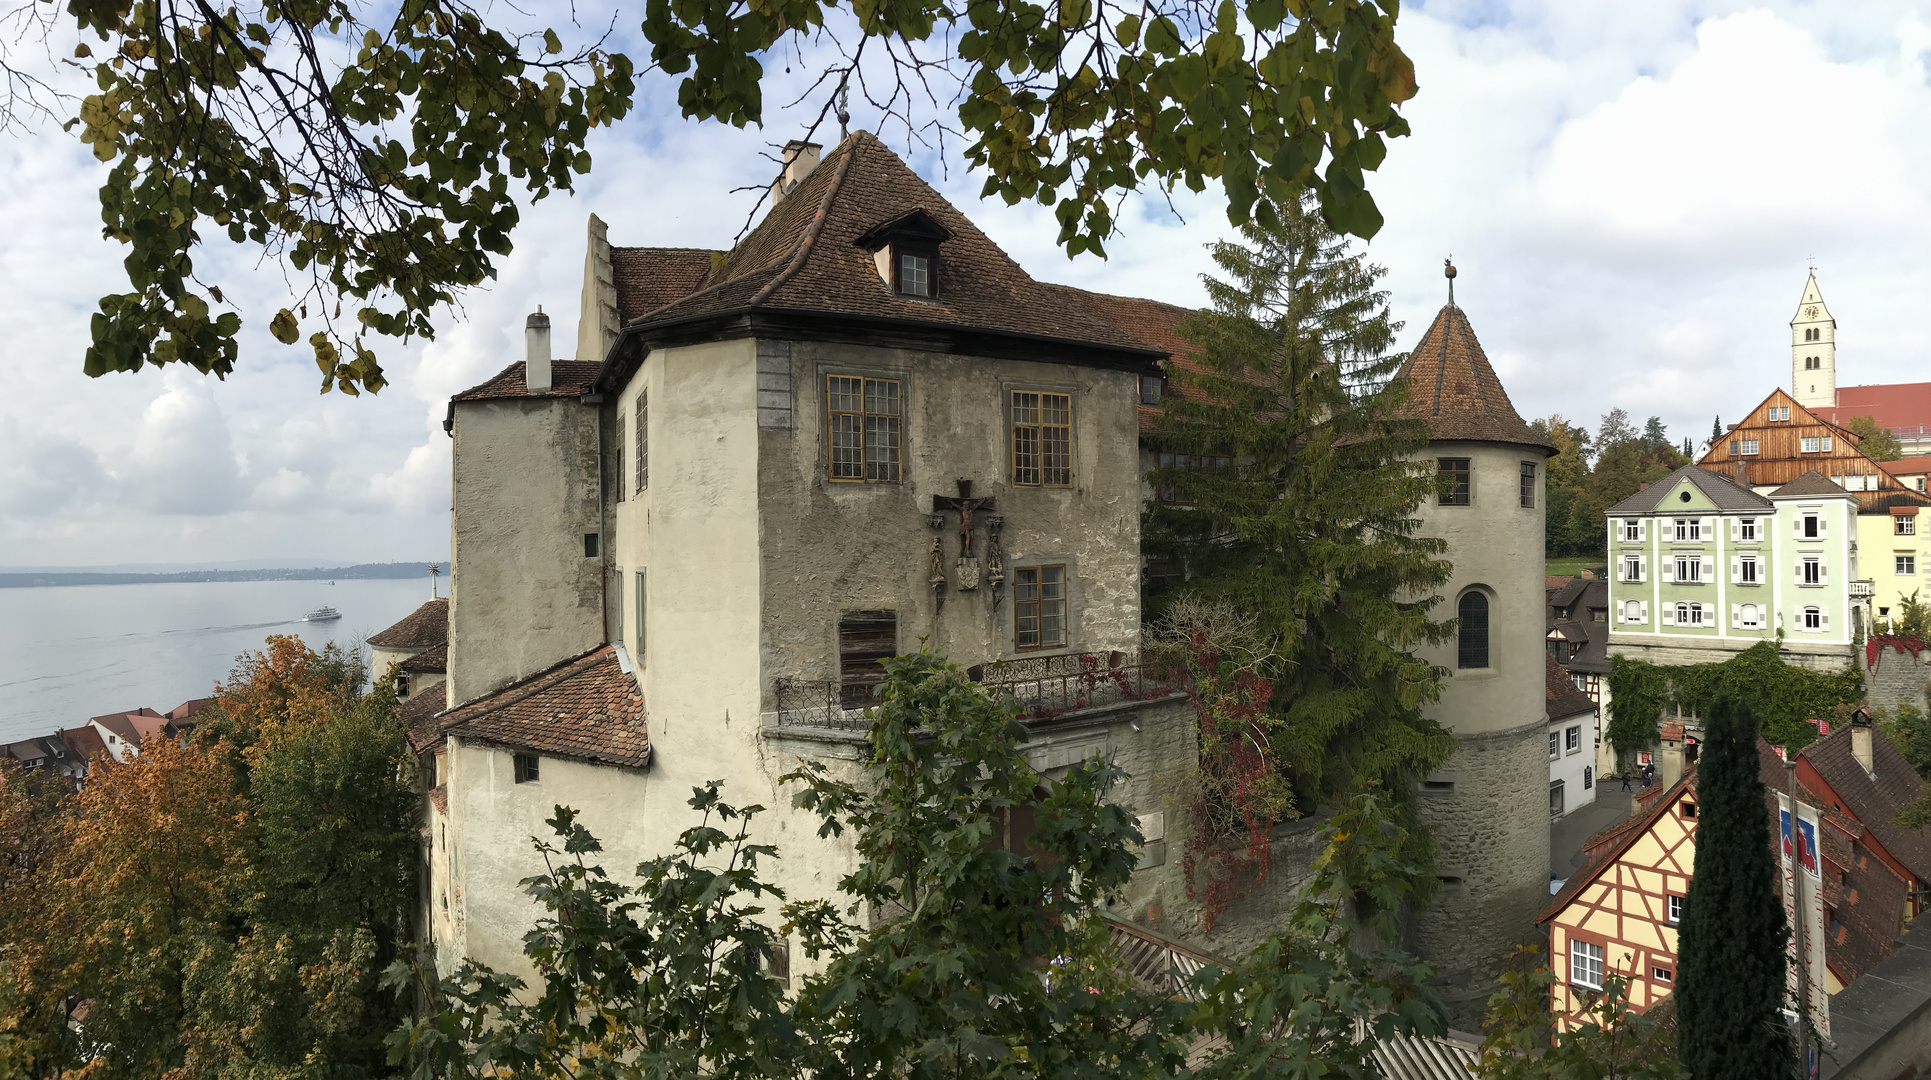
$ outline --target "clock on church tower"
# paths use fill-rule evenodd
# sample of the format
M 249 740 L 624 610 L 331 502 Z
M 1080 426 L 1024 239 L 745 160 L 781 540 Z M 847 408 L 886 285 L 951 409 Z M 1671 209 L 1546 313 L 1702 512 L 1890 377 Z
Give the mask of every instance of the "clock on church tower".
M 1813 273 L 1808 279 L 1796 314 L 1792 321 L 1792 396 L 1806 408 L 1832 407 L 1836 405 L 1834 322 L 1822 298 Z

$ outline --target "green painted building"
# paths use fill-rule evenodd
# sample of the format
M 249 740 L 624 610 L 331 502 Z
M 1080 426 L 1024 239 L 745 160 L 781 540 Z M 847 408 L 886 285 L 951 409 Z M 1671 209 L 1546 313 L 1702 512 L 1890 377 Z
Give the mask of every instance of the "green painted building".
M 1670 666 L 1715 661 L 1782 633 L 1785 660 L 1820 670 L 1841 670 L 1853 653 L 1852 583 L 1857 579 L 1857 497 L 1813 471 L 1762 496 L 1721 475 L 1692 465 L 1681 468 L 1606 511 L 1610 560 L 1610 653 Z

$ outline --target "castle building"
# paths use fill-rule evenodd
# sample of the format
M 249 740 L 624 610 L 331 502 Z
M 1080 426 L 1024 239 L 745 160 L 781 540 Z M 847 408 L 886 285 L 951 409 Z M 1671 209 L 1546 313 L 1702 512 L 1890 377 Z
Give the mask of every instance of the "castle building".
M 612 246 L 602 221 L 590 221 L 575 359 L 554 359 L 547 315 L 526 320 L 526 358 L 452 400 L 453 516 L 446 682 L 423 693 L 447 707 L 405 706 L 431 771 L 428 922 L 441 958 L 468 957 L 522 973 L 521 938 L 536 915 L 518 881 L 543 869 L 530 844 L 559 803 L 578 808 L 616 874 L 663 853 L 698 816 L 686 804 L 694 787 L 722 778 L 727 802 L 768 806 L 757 838 L 782 852 L 769 868 L 791 899 L 837 899 L 837 881 L 856 867 L 850 837 L 819 837 L 816 816 L 793 810 L 782 776 L 809 760 L 856 777 L 867 754 L 863 713 L 883 675 L 877 660 L 932 645 L 1024 704 L 1030 729 L 1027 756 L 1046 782 L 1080 760 L 1102 754 L 1132 775 L 1113 797 L 1138 813 L 1148 844 L 1118 912 L 1149 924 L 1185 895 L 1164 823 L 1194 763 L 1191 706 L 1140 666 L 1140 405 L 1170 352 L 1130 327 L 1172 325 L 1182 309 L 1037 282 L 873 136 L 860 131 L 832 150 L 792 143 L 766 219 L 730 251 Z
M 1456 751 L 1440 772 L 1422 780 L 1418 796 L 1422 817 L 1434 836 L 1441 889 L 1435 902 L 1415 914 L 1412 937 L 1417 953 L 1443 967 L 1442 994 L 1454 1026 L 1478 1028 L 1487 998 L 1515 946 L 1536 940 L 1535 917 L 1548 898 L 1550 789 L 1544 575 L 1545 461 L 1556 452 L 1517 414 L 1464 314 L 1450 296 L 1398 374 L 1410 384 L 1402 415 L 1428 422 L 1433 434 L 1426 454 L 1442 479 L 1441 495 L 1417 509 L 1420 534 L 1444 539 L 1453 568 L 1440 615 L 1459 619 L 1457 640 L 1416 651 L 1451 675 L 1429 714 L 1455 735 Z
M 1835 346 L 1836 322 L 1822 297 L 1813 273 L 1808 279 L 1796 312 L 1790 324 L 1792 339 L 1792 397 L 1822 421 L 1841 427 L 1854 417 L 1867 416 L 1899 438 L 1903 454 L 1910 456 L 1931 455 L 1931 382 L 1839 387 L 1837 377 Z

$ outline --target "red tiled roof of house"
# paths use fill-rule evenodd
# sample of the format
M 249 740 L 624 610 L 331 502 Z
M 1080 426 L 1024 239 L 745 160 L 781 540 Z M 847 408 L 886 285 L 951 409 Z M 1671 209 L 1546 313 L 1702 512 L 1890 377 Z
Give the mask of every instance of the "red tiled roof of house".
M 1837 387 L 1835 406 L 1811 407 L 1811 411 L 1821 419 L 1840 426 L 1857 416 L 1870 416 L 1880 428 L 1890 429 L 1896 434 L 1912 436 L 1931 435 L 1931 382 Z
M 1443 307 L 1395 377 L 1408 381 L 1408 398 L 1397 411 L 1398 416 L 1430 422 L 1435 440 L 1498 442 L 1539 447 L 1552 455 L 1555 449 L 1520 418 L 1460 307 L 1450 304 Z
M 552 360 L 552 388 L 546 393 L 534 394 L 529 391 L 525 379 L 525 361 L 516 361 L 488 380 L 454 395 L 451 402 L 463 402 L 494 399 L 539 397 L 575 397 L 587 392 L 601 365 L 597 363 L 569 360 Z
M 168 719 L 178 721 L 188 720 L 193 718 L 207 707 L 215 700 L 211 697 L 205 697 L 185 701 L 172 710 L 165 714 Z
M 1666 721 L 1659 723 L 1659 735 L 1662 740 L 1680 742 L 1684 739 L 1685 725 L 1680 721 Z
M 368 638 L 367 644 L 382 647 L 420 647 L 446 644 L 448 628 L 448 598 L 437 598 L 426 602 L 403 619 Z
M 1597 711 L 1597 703 L 1575 686 L 1570 674 L 1561 667 L 1553 656 L 1545 656 L 1547 668 L 1545 682 L 1547 712 L 1549 719 L 1553 721 Z
M 1926 784 L 1881 730 L 1871 729 L 1872 753 L 1875 776 L 1867 774 L 1851 753 L 1852 725 L 1844 725 L 1799 751 L 1801 759 L 1808 762 L 1845 804 L 1845 809 L 1872 833 L 1880 845 L 1921 881 L 1931 882 L 1931 838 L 1923 830 L 1901 829 L 1894 824 L 1895 817 L 1925 792 Z
M 859 131 L 825 154 L 821 162 L 713 269 L 708 269 L 689 293 L 626 321 L 629 327 L 645 329 L 709 315 L 752 310 L 832 315 L 1103 347 L 1142 356 L 1149 369 L 1164 349 L 1151 348 L 1139 335 L 1105 317 L 1090 293 L 1035 281 L 972 222 L 870 133 Z M 919 213 L 943 231 L 936 295 L 930 300 L 902 297 L 881 277 L 871 251 L 860 243 L 881 227 Z M 658 282 L 668 292 L 695 264 L 695 255 L 676 255 L 679 249 L 613 248 L 613 276 L 617 249 L 657 266 L 678 269 Z M 648 302 L 634 285 L 632 300 L 620 300 L 620 309 Z
M 408 732 L 408 737 L 414 752 L 421 754 L 440 737 L 437 716 L 445 710 L 446 683 L 439 683 L 434 686 L 417 692 L 399 707 L 398 718 Z
M 707 249 L 679 248 L 613 247 L 609 250 L 620 322 L 628 323 L 690 294 L 712 270 L 714 261 L 725 257 L 725 252 Z
M 1931 456 L 1912 456 L 1890 461 L 1883 461 L 1878 463 L 1884 470 L 1897 477 L 1931 474 Z
M 1585 866 L 1570 877 L 1535 921 L 1540 925 L 1555 917 L 1585 888 L 1597 879 L 1606 868 L 1615 863 L 1634 841 L 1646 832 L 1666 810 L 1685 794 L 1695 791 L 1696 772 L 1693 765 L 1688 773 L 1659 797 L 1652 798 L 1646 806 L 1640 806 L 1628 819 L 1600 832 L 1585 842 L 1584 849 L 1591 851 L 1591 857 Z
M 444 673 L 447 669 L 447 644 L 439 644 L 430 647 L 402 661 L 398 666 L 401 671 L 423 673 Z
M 138 751 L 143 734 L 133 721 L 133 717 L 137 715 L 132 713 L 118 713 L 91 718 L 92 722 L 105 728 L 125 742 L 131 743 Z
M 84 725 L 78 728 L 62 730 L 61 734 L 68 747 L 70 753 L 85 761 L 107 754 L 107 747 L 98 732 L 90 725 Z
M 442 732 L 456 737 L 589 762 L 640 769 L 649 766 L 651 750 L 642 694 L 634 678 L 620 668 L 614 649 L 606 644 L 455 709 L 439 718 Z

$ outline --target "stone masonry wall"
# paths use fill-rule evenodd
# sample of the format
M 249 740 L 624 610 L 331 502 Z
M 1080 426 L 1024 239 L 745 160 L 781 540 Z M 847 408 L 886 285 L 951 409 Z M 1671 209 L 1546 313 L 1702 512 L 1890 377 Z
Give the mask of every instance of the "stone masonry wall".
M 1887 645 L 1879 648 L 1876 665 L 1865 669 L 1865 680 L 1868 701 L 1873 706 L 1880 706 L 1888 712 L 1894 712 L 1899 704 L 1909 703 L 1921 709 L 1927 706 L 1927 683 L 1931 681 L 1931 649 L 1926 649 L 1915 657 L 1906 651 Z
M 1438 985 L 1453 1027 L 1477 1031 L 1485 1005 L 1515 946 L 1539 941 L 1535 919 L 1547 901 L 1549 876 L 1548 777 L 1545 722 L 1540 721 L 1513 730 L 1481 735 L 1457 735 L 1457 750 L 1441 771 L 1430 778 L 1418 796 L 1421 814 L 1433 835 L 1442 885 L 1434 902 L 1416 913 L 1411 929 L 1413 950 L 1442 968 Z

